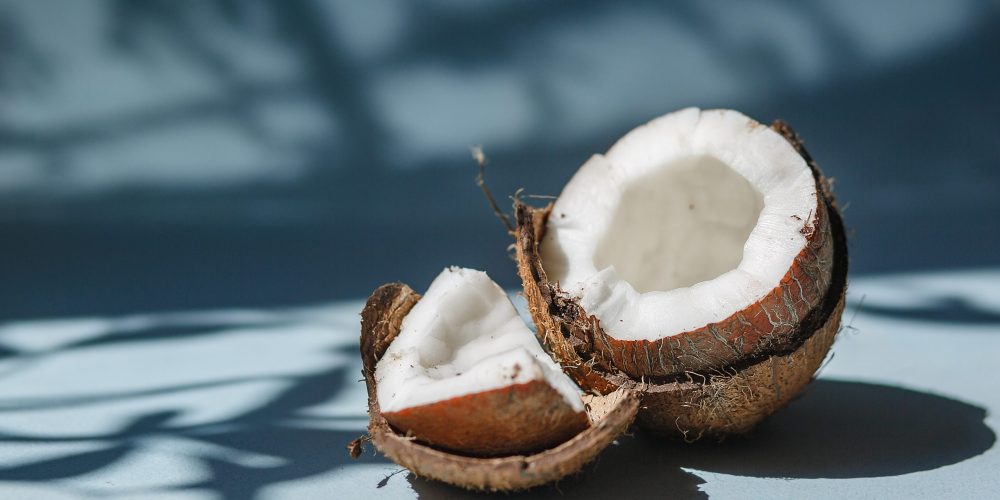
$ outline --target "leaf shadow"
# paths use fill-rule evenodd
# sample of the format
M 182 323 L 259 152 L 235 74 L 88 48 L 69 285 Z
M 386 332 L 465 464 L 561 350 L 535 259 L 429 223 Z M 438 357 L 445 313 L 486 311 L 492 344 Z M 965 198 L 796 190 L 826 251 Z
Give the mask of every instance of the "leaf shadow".
M 204 478 L 191 483 L 159 488 L 155 491 L 177 491 L 210 490 L 227 499 L 255 498 L 265 486 L 322 474 L 350 462 L 345 445 L 362 431 L 344 430 L 337 417 L 317 416 L 309 410 L 337 398 L 356 377 L 353 363 L 335 362 L 323 370 L 303 374 L 229 378 L 191 384 L 116 392 L 60 397 L 43 397 L 6 401 L 2 409 L 6 412 L 37 411 L 65 411 L 84 406 L 138 402 L 164 394 L 179 394 L 212 387 L 240 384 L 249 381 L 272 380 L 286 382 L 285 388 L 262 398 L 249 408 L 230 417 L 196 424 L 181 424 L 181 409 L 135 409 L 125 422 L 111 431 L 80 434 L 1 432 L 0 447 L 7 443 L 41 446 L 58 443 L 96 443 L 95 449 L 36 460 L 30 459 L 0 466 L 0 480 L 45 483 L 57 480 L 72 480 L 125 464 L 133 454 L 145 452 L 150 439 L 175 439 L 193 445 L 185 455 L 205 471 Z M 292 319 L 277 322 L 268 314 L 254 320 L 236 318 L 231 321 L 209 316 L 181 321 L 168 315 L 158 320 L 154 317 L 140 326 L 109 329 L 101 335 L 53 349 L 47 354 L 83 349 L 110 348 L 127 341 L 137 349 L 156 350 L 163 342 L 187 338 L 227 335 L 235 331 L 273 330 L 272 335 L 281 335 L 283 326 L 294 327 Z M 344 354 L 353 349 L 339 344 L 322 349 L 333 354 Z M 136 490 L 137 495 L 152 494 L 151 490 Z M 382 459 L 368 456 L 362 462 Z
M 7 481 L 51 481 L 79 476 L 93 472 L 116 463 L 134 449 L 129 445 L 114 445 L 102 449 L 66 455 L 24 464 L 15 465 L 0 469 L 0 480 Z
M 959 325 L 1000 325 L 1000 311 L 990 309 L 970 300 L 965 297 L 954 295 L 948 295 L 935 298 L 932 302 L 924 304 L 900 306 L 892 305 L 881 305 L 867 300 L 860 308 L 863 313 L 877 316 L 912 321 L 923 321 L 939 323 L 949 323 Z

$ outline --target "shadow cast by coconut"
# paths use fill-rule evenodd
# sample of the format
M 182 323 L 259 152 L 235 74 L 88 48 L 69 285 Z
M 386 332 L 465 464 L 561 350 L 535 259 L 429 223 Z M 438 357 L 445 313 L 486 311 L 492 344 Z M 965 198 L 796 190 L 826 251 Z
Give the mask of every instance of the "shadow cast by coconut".
M 820 478 L 858 478 L 892 476 L 934 469 L 966 460 L 989 450 L 996 441 L 995 433 L 985 423 L 986 412 L 983 408 L 940 396 L 891 386 L 834 380 L 820 380 L 813 383 L 802 397 L 767 421 L 752 435 L 719 443 L 703 442 L 688 444 L 660 439 L 638 431 L 635 435 L 623 437 L 578 475 L 556 485 L 543 487 L 516 495 L 521 498 L 574 498 L 649 497 L 669 493 L 672 498 L 708 498 L 698 487 L 705 482 L 691 469 L 746 477 L 811 479 Z M 480 495 L 410 476 L 406 477 L 417 494 L 425 498 L 472 498 Z
M 595 462 L 585 466 L 581 472 L 556 484 L 543 486 L 510 496 L 524 499 L 567 498 L 601 499 L 608 498 L 650 498 L 666 496 L 676 499 L 704 499 L 709 497 L 698 488 L 705 481 L 695 475 L 682 470 L 679 465 L 681 458 L 676 452 L 665 450 L 659 440 L 645 436 L 621 436 L 618 441 L 603 452 Z M 432 499 L 463 499 L 485 497 L 485 494 L 470 492 L 447 485 L 415 477 L 411 474 L 406 477 L 418 497 Z
M 942 396 L 884 385 L 832 380 L 818 380 L 811 385 L 803 396 L 763 424 L 753 435 L 719 444 L 700 443 L 690 446 L 672 443 L 665 445 L 684 467 L 741 476 L 793 478 L 859 478 L 893 476 L 929 470 L 957 463 L 981 454 L 994 446 L 996 435 L 985 423 L 986 409 Z

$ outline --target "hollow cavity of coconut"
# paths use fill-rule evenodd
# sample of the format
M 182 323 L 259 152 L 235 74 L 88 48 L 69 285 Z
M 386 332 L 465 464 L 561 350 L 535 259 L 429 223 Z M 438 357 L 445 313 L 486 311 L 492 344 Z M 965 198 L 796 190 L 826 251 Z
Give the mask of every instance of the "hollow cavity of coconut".
M 538 209 L 516 204 L 518 267 L 539 338 L 581 386 L 601 394 L 628 386 L 644 394 L 638 421 L 651 430 L 691 439 L 745 432 L 797 395 L 817 371 L 837 333 L 846 289 L 847 252 L 842 223 L 827 182 L 790 127 L 778 121 L 769 128 L 735 111 L 687 109 L 663 116 L 628 133 L 604 155 L 596 155 L 580 169 L 554 204 Z
M 638 410 L 638 398 L 627 389 L 601 397 L 585 396 L 546 354 L 500 288 L 482 272 L 449 267 L 435 280 L 423 298 L 404 284 L 385 284 L 371 295 L 362 313 L 361 351 L 369 398 L 369 438 L 386 456 L 418 475 L 474 490 L 519 490 L 554 481 L 579 470 L 627 428 Z

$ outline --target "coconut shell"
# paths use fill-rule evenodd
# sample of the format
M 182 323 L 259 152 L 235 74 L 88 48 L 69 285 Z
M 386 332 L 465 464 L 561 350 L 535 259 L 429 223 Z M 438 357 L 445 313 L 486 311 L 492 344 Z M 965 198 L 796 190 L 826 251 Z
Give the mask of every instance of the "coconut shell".
M 587 314 L 573 299 L 547 280 L 538 249 L 551 207 L 534 208 L 518 202 L 515 207 L 518 267 L 539 339 L 578 384 L 599 394 L 630 387 L 642 394 L 642 406 L 638 418 L 639 425 L 658 433 L 674 435 L 689 440 L 710 436 L 718 437 L 746 432 L 800 393 L 822 363 L 838 331 L 846 293 L 847 249 L 843 224 L 829 183 L 802 145 L 801 141 L 787 124 L 779 121 L 771 127 L 788 140 L 812 169 L 820 195 L 819 220 L 826 220 L 825 228 L 813 228 L 812 242 L 820 242 L 815 257 L 800 264 L 813 290 L 824 289 L 814 305 L 805 312 L 788 306 L 783 322 L 792 326 L 781 334 L 769 333 L 749 351 L 712 331 L 693 340 L 686 338 L 682 354 L 676 349 L 658 350 L 684 371 L 679 374 L 660 376 L 635 376 L 636 371 L 649 371 L 650 365 L 642 360 L 650 350 L 607 345 L 598 320 Z M 794 265 L 783 284 L 796 283 L 788 276 L 797 276 Z M 715 355 L 728 350 L 728 356 Z M 782 294 L 792 289 L 785 285 Z
M 383 417 L 395 428 L 405 433 L 412 428 L 421 440 L 438 448 L 476 456 L 501 456 L 548 449 L 565 441 L 589 427 L 589 420 L 584 411 L 576 411 L 564 400 L 563 396 L 544 381 L 534 380 L 529 382 L 516 384 L 392 412 L 383 412 Z M 518 404 L 509 404 L 516 399 Z M 541 421 L 546 425 L 537 425 Z
M 639 399 L 632 391 L 623 388 L 603 396 L 585 396 L 591 425 L 585 430 L 552 448 L 532 454 L 495 457 L 478 457 L 459 454 L 418 442 L 393 428 L 381 413 L 377 398 L 375 376 L 376 364 L 400 330 L 402 320 L 421 297 L 405 284 L 393 283 L 381 286 L 372 294 L 362 312 L 361 345 L 363 372 L 369 394 L 369 438 L 378 449 L 389 458 L 418 476 L 438 480 L 471 490 L 506 491 L 521 490 L 558 480 L 578 471 L 627 429 L 638 411 Z M 546 423 L 539 419 L 534 425 L 544 430 Z

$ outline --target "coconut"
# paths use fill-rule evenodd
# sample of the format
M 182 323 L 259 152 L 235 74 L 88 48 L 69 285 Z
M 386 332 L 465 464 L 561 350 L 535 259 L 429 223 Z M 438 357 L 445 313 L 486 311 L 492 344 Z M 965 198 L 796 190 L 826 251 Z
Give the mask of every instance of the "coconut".
M 387 457 L 418 475 L 477 490 L 519 490 L 554 481 L 579 470 L 626 429 L 637 413 L 639 399 L 627 388 L 601 396 L 583 395 L 541 347 L 500 288 L 482 272 L 449 267 L 437 278 L 422 298 L 406 285 L 395 283 L 381 286 L 371 295 L 362 313 L 361 351 L 369 399 L 369 438 Z M 353 457 L 360 453 L 358 443 L 348 447 Z
M 628 387 L 644 395 L 638 422 L 653 431 L 691 439 L 745 432 L 800 393 L 823 361 L 838 330 L 846 289 L 847 255 L 843 226 L 830 186 L 791 128 L 779 121 L 768 128 L 735 111 L 686 109 L 657 119 L 628 133 L 603 156 L 595 156 L 578 171 L 555 203 L 541 209 L 515 203 L 517 264 L 539 339 L 581 386 L 601 394 Z

